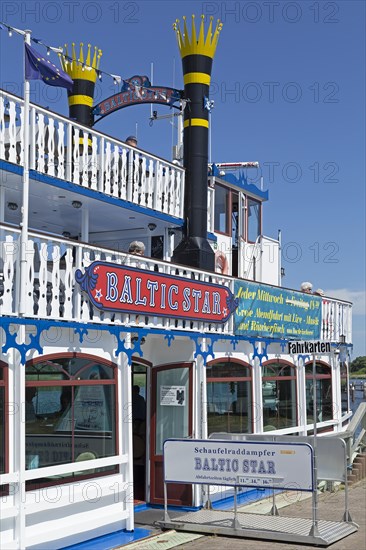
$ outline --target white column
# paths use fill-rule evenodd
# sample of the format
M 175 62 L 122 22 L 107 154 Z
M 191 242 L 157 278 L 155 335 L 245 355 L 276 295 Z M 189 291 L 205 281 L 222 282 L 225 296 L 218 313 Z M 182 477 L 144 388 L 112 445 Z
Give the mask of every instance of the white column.
M 196 392 L 197 400 L 197 413 L 198 421 L 197 423 L 199 428 L 196 437 L 200 439 L 208 439 L 207 406 L 207 388 L 206 365 L 201 355 L 196 361 L 197 377 L 197 388 Z M 203 485 L 194 485 L 195 491 L 194 495 L 195 499 L 194 504 L 197 506 L 204 504 L 205 496 L 204 489 L 207 487 Z M 203 346 L 206 351 L 206 338 Z
M 262 368 L 257 357 L 252 361 L 251 361 L 253 377 L 252 376 L 253 390 L 253 427 L 254 433 L 262 433 L 263 429 L 263 408 L 262 385 Z M 261 345 L 262 344 L 258 343 L 259 349 L 261 352 Z
M 121 378 L 121 391 L 119 396 L 121 400 L 119 407 L 121 430 L 122 445 L 123 453 L 128 455 L 128 461 L 124 469 L 125 474 L 124 478 L 124 482 L 126 486 L 126 509 L 128 513 L 128 517 L 126 523 L 126 530 L 131 532 L 134 528 L 134 494 L 133 485 L 134 481 L 133 476 L 133 441 L 132 418 L 132 398 L 131 375 L 131 366 L 125 353 L 121 353 L 118 360 Z M 131 342 L 131 336 L 128 332 L 125 336 L 125 341 L 128 346 Z
M 296 370 L 297 392 L 298 421 L 299 428 L 301 426 L 301 431 L 300 435 L 306 435 L 307 431 L 306 429 L 307 417 L 306 391 L 306 385 L 305 368 L 302 360 L 300 364 L 299 359 L 297 361 Z
M 89 208 L 87 205 L 83 205 L 82 209 L 81 218 L 82 216 L 81 229 L 81 238 L 82 242 L 89 242 Z
M 342 431 L 342 407 L 341 402 L 342 398 L 341 393 L 341 377 L 339 355 L 335 355 L 333 352 L 330 362 L 331 366 L 331 370 L 332 396 L 332 405 L 337 404 L 333 409 L 333 419 L 337 421 L 336 431 Z
M 14 435 L 13 440 L 14 444 L 13 449 L 13 462 L 14 472 L 18 474 L 18 484 L 14 486 L 14 506 L 18 509 L 18 513 L 15 519 L 15 538 L 17 541 L 17 550 L 23 550 L 26 546 L 26 514 L 25 463 L 25 367 L 20 360 L 20 355 L 18 351 L 14 349 L 13 354 L 13 394 L 14 412 L 13 419 Z M 20 325 L 18 331 L 18 339 L 21 343 L 25 342 L 26 336 L 26 326 Z
M 2 186 L 0 186 L 0 223 L 3 223 L 5 220 L 5 188 Z

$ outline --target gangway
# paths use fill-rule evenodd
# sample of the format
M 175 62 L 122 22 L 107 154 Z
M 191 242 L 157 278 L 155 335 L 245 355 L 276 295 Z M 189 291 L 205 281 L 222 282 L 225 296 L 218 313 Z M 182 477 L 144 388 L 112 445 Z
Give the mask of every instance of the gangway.
M 240 434 L 213 434 L 215 439 L 203 440 L 171 439 L 164 442 L 164 518 L 157 524 L 164 529 L 231 536 L 254 539 L 261 539 L 313 545 L 326 547 L 358 530 L 358 525 L 352 521 L 348 508 L 347 471 L 347 456 L 345 442 L 340 438 L 331 438 L 326 445 L 317 441 L 317 465 L 322 478 L 345 482 L 345 508 L 343 521 L 327 521 L 318 519 L 317 500 L 314 496 L 317 491 L 318 478 L 316 473 L 312 437 L 256 435 Z M 191 512 L 174 519 L 170 518 L 167 506 L 167 483 L 191 483 L 203 485 L 221 485 L 234 487 L 234 510 L 212 510 L 208 490 L 206 506 L 199 511 Z M 313 497 L 312 518 L 292 518 L 279 515 L 275 502 L 275 490 L 291 490 L 312 492 Z M 273 506 L 269 515 L 237 511 L 237 487 L 265 487 L 273 490 Z

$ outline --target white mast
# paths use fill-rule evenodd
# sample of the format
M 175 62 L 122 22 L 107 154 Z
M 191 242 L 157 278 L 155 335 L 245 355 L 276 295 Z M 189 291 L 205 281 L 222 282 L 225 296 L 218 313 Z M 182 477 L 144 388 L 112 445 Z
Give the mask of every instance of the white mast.
M 23 59 L 24 81 L 24 109 L 23 113 L 24 117 L 23 124 L 24 161 L 23 176 L 23 184 L 22 207 L 21 212 L 22 216 L 20 242 L 21 249 L 20 260 L 20 277 L 19 300 L 19 315 L 25 315 L 26 311 L 27 277 L 27 257 L 28 235 L 29 211 L 29 121 L 30 87 L 30 83 L 25 77 L 25 48 L 24 46 Z M 25 30 L 24 33 L 24 43 L 30 45 L 31 30 Z

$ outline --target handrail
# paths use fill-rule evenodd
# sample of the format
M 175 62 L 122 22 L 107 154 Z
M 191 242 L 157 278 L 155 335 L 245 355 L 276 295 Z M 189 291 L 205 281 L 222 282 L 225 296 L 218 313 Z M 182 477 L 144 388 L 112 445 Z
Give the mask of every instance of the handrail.
M 35 108 L 44 115 L 50 116 L 50 115 L 54 116 L 59 120 L 65 123 L 72 123 L 73 126 L 89 133 L 94 133 L 106 138 L 107 138 L 117 144 L 122 145 L 127 149 L 131 149 L 148 155 L 155 160 L 162 161 L 177 169 L 177 165 L 171 161 L 140 148 L 131 146 L 124 141 L 116 138 L 106 133 L 87 126 L 70 119 L 66 116 L 45 108 L 30 101 L 30 109 Z M 0 90 L 0 96 L 17 102 L 22 106 L 25 100 L 21 97 L 1 89 Z M 182 166 L 178 166 L 183 172 L 186 170 Z
M 87 188 L 123 200 L 181 219 L 183 219 L 185 183 L 185 169 L 181 166 L 138 148 L 129 146 L 126 142 L 83 125 L 35 104 L 31 103 L 29 111 L 30 162 L 28 167 L 38 173 L 68 181 L 83 188 Z M 0 89 L 0 159 L 21 166 L 24 162 L 24 147 L 22 131 L 24 124 L 24 101 L 8 94 Z
M 348 464 L 351 465 L 353 461 L 354 455 L 363 450 L 366 446 L 366 403 L 361 403 L 354 414 L 346 430 L 336 435 L 343 438 L 346 444 Z M 356 437 L 356 433 L 360 427 L 361 428 L 359 433 Z
M 220 333 L 229 334 L 234 333 L 234 320 L 232 316 L 227 323 L 214 325 L 198 321 L 188 322 L 182 319 L 164 319 L 152 316 L 141 316 L 130 314 L 124 318 L 121 312 L 113 316 L 93 308 L 74 280 L 75 269 L 84 269 L 96 260 L 128 265 L 151 271 L 157 270 L 163 274 L 176 276 L 227 286 L 233 294 L 235 290 L 235 281 L 240 279 L 153 258 L 135 256 L 122 251 L 70 239 L 29 229 L 28 235 L 29 239 L 27 250 L 27 317 L 45 318 L 51 314 L 54 319 L 109 323 L 129 322 L 143 326 L 167 327 L 185 330 L 204 330 L 216 334 Z M 19 252 L 19 227 L 0 223 L 0 304 L 3 314 L 13 315 L 17 313 L 17 293 L 19 271 L 17 267 Z M 348 302 L 336 301 L 334 306 L 336 310 L 346 309 L 344 316 L 351 316 L 351 307 Z M 343 329 L 342 325 L 337 325 L 338 316 L 336 314 L 332 332 L 326 341 Z M 327 313 L 327 303 L 322 304 L 322 319 Z M 262 285 L 266 283 L 256 283 Z

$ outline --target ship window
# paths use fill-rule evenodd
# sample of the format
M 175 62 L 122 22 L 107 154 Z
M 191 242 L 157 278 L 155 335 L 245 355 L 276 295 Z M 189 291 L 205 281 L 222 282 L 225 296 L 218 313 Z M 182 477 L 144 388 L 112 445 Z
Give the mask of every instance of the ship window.
M 317 422 L 329 420 L 333 419 L 332 408 L 332 394 L 331 371 L 330 367 L 320 363 L 316 363 L 315 375 L 316 387 L 316 410 Z M 308 363 L 305 367 L 306 381 L 306 396 L 307 418 L 307 423 L 312 425 L 314 416 L 313 393 L 313 385 L 314 381 L 313 374 L 313 367 L 312 363 Z
M 261 213 L 260 202 L 254 200 L 248 197 L 247 210 L 248 215 L 247 224 L 247 236 L 249 242 L 255 242 L 258 237 L 260 236 L 261 232 Z
M 273 429 L 278 429 L 292 427 L 297 425 L 296 388 L 296 376 L 294 367 L 286 363 L 278 362 L 271 362 L 263 365 L 262 370 L 262 389 L 263 411 L 263 427 L 264 431 L 269 431 Z
M 214 225 L 214 230 L 221 233 L 229 234 L 229 217 L 230 191 L 226 188 L 216 184 L 215 187 L 215 202 Z
M 347 413 L 349 410 L 349 394 L 348 390 L 349 386 L 349 375 L 346 363 L 342 361 L 340 364 L 341 384 L 341 401 L 342 413 Z
M 208 433 L 209 435 L 216 432 L 239 433 L 252 433 L 252 386 L 251 369 L 249 365 L 227 361 L 219 361 L 213 363 L 207 367 L 207 403 Z
M 70 354 L 63 357 L 50 357 L 41 359 L 28 365 L 26 369 L 25 407 L 26 423 L 26 469 L 33 469 L 116 455 L 116 370 L 114 365 L 105 363 L 95 358 Z M 87 470 L 72 474 L 56 476 L 58 482 L 62 479 L 68 481 L 76 476 L 100 475 L 104 472 L 111 472 L 115 466 L 93 470 Z

